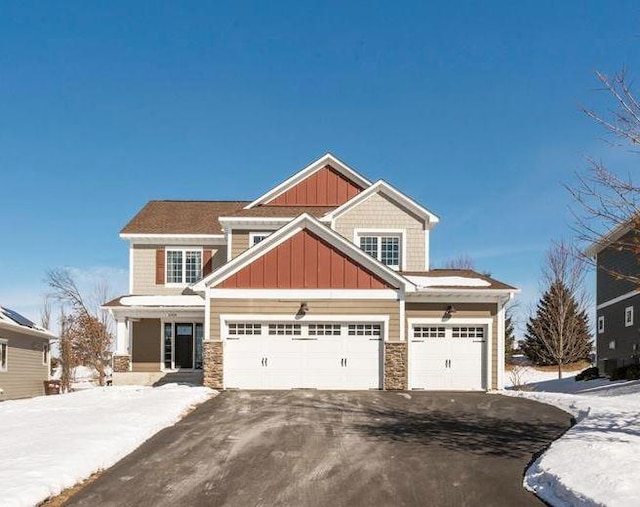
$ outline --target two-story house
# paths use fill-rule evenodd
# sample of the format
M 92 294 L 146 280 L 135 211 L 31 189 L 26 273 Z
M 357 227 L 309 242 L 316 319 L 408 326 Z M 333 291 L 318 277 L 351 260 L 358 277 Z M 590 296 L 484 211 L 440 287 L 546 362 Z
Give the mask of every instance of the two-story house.
M 435 389 L 484 390 L 502 388 L 504 372 L 504 306 L 518 289 L 469 270 L 429 270 L 430 233 L 439 220 L 435 214 L 382 180 L 373 183 L 329 153 L 252 201 L 151 201 L 123 229 L 120 236 L 130 244 L 130 293 L 105 304 L 117 321 L 114 383 L 139 375 L 152 380 L 170 372 L 203 370 L 204 384 L 216 388 L 284 389 L 295 388 L 344 389 Z
M 596 350 L 598 367 L 605 373 L 611 374 L 616 367 L 637 362 L 640 355 L 640 314 L 635 315 L 636 307 L 640 313 L 640 288 L 634 280 L 640 279 L 640 260 L 636 252 L 639 244 L 637 226 L 631 221 L 617 227 L 587 249 L 586 254 L 596 260 Z

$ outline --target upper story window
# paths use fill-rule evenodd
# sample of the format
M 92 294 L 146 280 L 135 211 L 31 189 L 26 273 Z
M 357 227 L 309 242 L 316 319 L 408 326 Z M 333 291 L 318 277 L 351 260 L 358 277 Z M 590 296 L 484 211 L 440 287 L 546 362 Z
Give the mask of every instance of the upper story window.
M 605 324 L 604 320 L 604 316 L 599 316 L 597 320 L 597 330 L 599 334 L 604 333 L 604 324 Z
M 625 327 L 629 327 L 633 325 L 634 317 L 634 306 L 630 306 L 625 308 Z
M 250 235 L 250 246 L 253 246 L 257 244 L 266 238 L 271 234 L 271 231 L 262 231 L 260 232 L 251 232 Z
M 202 275 L 202 249 L 194 249 L 166 248 L 166 284 L 185 284 L 194 283 L 200 279 Z
M 368 233 L 357 233 L 360 248 L 368 254 L 380 261 L 391 268 L 396 270 L 400 269 L 402 262 L 402 235 L 398 233 L 388 233 L 376 234 Z
M 0 371 L 7 371 L 8 367 L 8 342 L 5 340 L 0 340 Z

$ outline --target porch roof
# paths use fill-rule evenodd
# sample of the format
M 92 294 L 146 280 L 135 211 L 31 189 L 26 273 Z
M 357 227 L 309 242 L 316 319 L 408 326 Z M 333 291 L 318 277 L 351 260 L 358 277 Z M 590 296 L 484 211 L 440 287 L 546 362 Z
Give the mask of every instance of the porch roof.
M 133 307 L 166 308 L 204 308 L 205 303 L 204 298 L 199 295 L 124 295 L 107 302 L 103 306 L 108 309 Z

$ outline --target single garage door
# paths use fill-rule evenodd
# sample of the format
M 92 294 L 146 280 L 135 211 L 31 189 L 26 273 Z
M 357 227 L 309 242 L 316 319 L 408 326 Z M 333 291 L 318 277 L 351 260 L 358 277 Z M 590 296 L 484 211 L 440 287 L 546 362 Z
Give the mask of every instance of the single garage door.
M 315 388 L 320 389 L 377 389 L 381 388 L 382 356 L 382 324 L 370 323 L 266 323 L 230 322 L 227 326 L 224 349 L 224 383 L 226 388 L 267 389 Z
M 409 350 L 409 386 L 413 389 L 444 390 L 484 390 L 486 386 L 485 366 L 487 331 L 486 326 L 464 325 L 439 326 L 429 325 L 413 325 L 411 331 L 411 336 Z

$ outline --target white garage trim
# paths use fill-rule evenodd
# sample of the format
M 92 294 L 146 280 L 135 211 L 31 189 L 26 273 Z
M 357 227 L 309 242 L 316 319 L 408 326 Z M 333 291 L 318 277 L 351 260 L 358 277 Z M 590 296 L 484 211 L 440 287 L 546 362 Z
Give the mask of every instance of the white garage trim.
M 228 333 L 228 322 L 237 322 L 241 321 L 252 322 L 276 322 L 305 324 L 312 323 L 333 322 L 342 324 L 373 323 L 377 323 L 382 324 L 382 333 L 381 337 L 384 343 L 388 341 L 389 315 L 377 315 L 373 314 L 363 315 L 311 315 L 299 316 L 287 314 L 280 315 L 268 314 L 220 314 L 220 329 L 223 341 L 225 341 Z
M 408 327 L 408 335 L 407 339 L 408 353 L 407 369 L 408 389 L 412 389 L 411 380 L 412 380 L 411 369 L 411 340 L 414 326 L 425 325 L 451 327 L 462 327 L 472 325 L 479 325 L 486 326 L 487 334 L 487 338 L 485 344 L 485 366 L 486 370 L 484 382 L 486 390 L 490 390 L 492 383 L 492 372 L 491 368 L 492 364 L 491 358 L 492 346 L 492 336 L 493 318 L 452 318 L 444 320 L 440 317 L 420 317 L 418 318 L 411 318 L 407 319 Z
M 505 354 L 505 306 L 502 306 L 499 311 L 497 317 L 497 384 L 497 389 L 503 389 L 504 387 Z
M 303 301 L 309 299 L 350 299 L 373 300 L 394 300 L 398 299 L 398 291 L 390 289 L 209 289 L 208 294 L 209 298 L 220 299 L 240 299 L 244 298 L 259 299 L 289 299 Z

